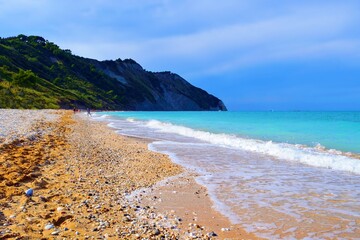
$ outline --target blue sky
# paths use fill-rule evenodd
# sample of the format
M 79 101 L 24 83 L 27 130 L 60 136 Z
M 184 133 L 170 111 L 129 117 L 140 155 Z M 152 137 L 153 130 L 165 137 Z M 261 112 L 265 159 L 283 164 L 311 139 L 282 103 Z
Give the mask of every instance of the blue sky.
M 360 110 L 360 1 L 334 1 L 330 0 L 318 1 L 221 0 L 154 0 L 150 1 L 116 0 L 58 0 L 0 0 L 1 37 L 15 36 L 21 33 L 28 35 L 39 35 L 78 55 L 101 60 L 133 58 L 147 70 L 156 71 L 168 70 L 177 73 L 193 84 L 202 88 L 222 99 L 230 110 Z

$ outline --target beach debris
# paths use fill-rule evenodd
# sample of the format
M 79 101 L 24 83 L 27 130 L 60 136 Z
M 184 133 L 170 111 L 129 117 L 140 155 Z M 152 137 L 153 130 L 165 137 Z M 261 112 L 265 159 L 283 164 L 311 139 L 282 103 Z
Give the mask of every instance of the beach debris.
M 47 230 L 49 230 L 55 227 L 53 224 L 49 223 L 46 225 L 45 225 L 44 229 Z
M 30 197 L 33 196 L 34 191 L 32 190 L 34 189 L 30 188 L 25 191 L 26 196 Z
M 59 235 L 60 231 L 55 231 L 50 234 L 52 235 Z
M 230 231 L 230 228 L 221 228 L 222 233 L 223 232 L 228 231 Z

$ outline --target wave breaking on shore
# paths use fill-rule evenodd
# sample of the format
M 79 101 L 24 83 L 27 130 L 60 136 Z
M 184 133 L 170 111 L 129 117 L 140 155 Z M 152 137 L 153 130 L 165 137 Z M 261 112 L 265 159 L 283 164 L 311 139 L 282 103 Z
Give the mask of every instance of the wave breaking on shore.
M 323 167 L 336 170 L 346 171 L 358 174 L 360 174 L 360 160 L 358 159 L 347 156 L 340 151 L 331 149 L 325 149 L 317 147 L 313 148 L 302 145 L 298 145 L 285 143 L 278 143 L 270 141 L 266 141 L 242 138 L 234 135 L 212 133 L 204 131 L 196 130 L 186 127 L 162 122 L 155 120 L 150 120 L 145 123 L 147 127 L 159 130 L 159 131 L 178 134 L 183 136 L 190 137 L 221 146 L 229 147 L 257 153 L 264 154 L 284 160 L 298 162 L 312 166 L 319 167 Z

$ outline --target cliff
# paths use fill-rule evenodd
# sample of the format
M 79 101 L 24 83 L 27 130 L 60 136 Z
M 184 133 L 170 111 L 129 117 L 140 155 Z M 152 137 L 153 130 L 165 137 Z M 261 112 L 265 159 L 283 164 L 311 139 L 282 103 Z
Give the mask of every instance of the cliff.
M 144 70 L 138 63 L 131 59 L 111 61 L 101 61 L 80 57 L 72 54 L 70 50 L 62 50 L 57 45 L 37 36 L 18 35 L 20 36 L 0 39 L 0 108 L 58 108 L 87 107 L 99 109 L 120 110 L 164 110 L 168 111 L 187 110 L 227 110 L 222 101 L 203 90 L 194 86 L 178 75 L 170 72 L 162 72 L 156 73 Z

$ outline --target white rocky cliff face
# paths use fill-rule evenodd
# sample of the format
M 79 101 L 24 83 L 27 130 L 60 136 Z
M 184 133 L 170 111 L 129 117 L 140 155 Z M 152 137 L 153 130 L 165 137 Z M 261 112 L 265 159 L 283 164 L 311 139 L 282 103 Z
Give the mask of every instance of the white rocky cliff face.
M 178 75 L 170 72 L 165 72 L 155 73 L 144 70 L 140 65 L 133 60 L 129 59 L 124 60 L 109 61 L 97 62 L 96 66 L 100 71 L 122 83 L 127 101 L 128 110 L 159 111 L 226 111 L 226 107 L 221 100 L 201 89 L 194 86 Z

